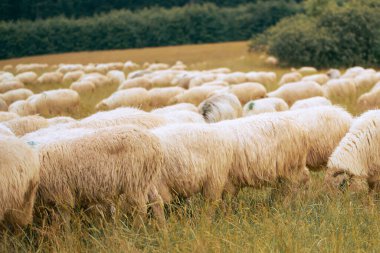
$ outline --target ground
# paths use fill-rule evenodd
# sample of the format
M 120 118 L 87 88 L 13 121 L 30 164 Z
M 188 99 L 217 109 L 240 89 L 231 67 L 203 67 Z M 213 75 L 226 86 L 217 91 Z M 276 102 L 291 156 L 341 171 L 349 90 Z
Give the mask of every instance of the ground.
M 157 230 L 152 220 L 141 230 L 132 229 L 122 218 L 115 221 L 106 221 L 85 216 L 79 211 L 73 214 L 71 228 L 66 230 L 53 226 L 42 225 L 37 222 L 24 231 L 14 234 L 7 232 L 0 238 L 0 252 L 7 252 L 118 252 L 378 252 L 380 243 L 380 206 L 378 199 L 363 195 L 329 193 L 323 186 L 323 172 L 313 173 L 313 179 L 310 188 L 291 197 L 282 198 L 272 201 L 269 194 L 270 190 L 261 191 L 249 189 L 240 192 L 237 199 L 227 201 L 217 211 L 215 215 L 210 217 L 207 212 L 208 206 L 198 195 L 189 203 L 183 203 L 179 206 L 172 206 L 168 212 L 168 220 L 166 229 Z M 173 63 L 178 60 L 184 61 L 191 69 L 205 69 L 221 67 L 228 67 L 235 71 L 274 71 L 280 76 L 290 68 L 278 68 L 264 64 L 259 54 L 252 54 L 247 52 L 247 42 L 234 42 L 217 44 L 111 51 L 75 53 L 32 57 L 0 61 L 0 68 L 7 64 L 28 63 L 32 62 L 53 64 L 64 63 L 90 63 L 124 61 L 130 60 L 140 63 L 147 61 Z M 94 112 L 93 105 L 102 98 L 108 96 L 117 87 L 110 87 L 102 90 L 90 97 L 82 98 L 82 109 L 74 116 L 79 118 Z M 42 86 L 35 85 L 30 88 L 36 92 L 60 87 L 56 85 Z M 353 113 L 354 100 L 350 100 L 344 104 Z M 267 88 L 273 90 L 275 85 Z

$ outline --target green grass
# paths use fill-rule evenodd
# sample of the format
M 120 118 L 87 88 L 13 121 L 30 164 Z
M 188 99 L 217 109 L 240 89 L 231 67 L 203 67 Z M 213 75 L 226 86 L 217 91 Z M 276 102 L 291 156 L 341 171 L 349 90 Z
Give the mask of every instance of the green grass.
M 154 225 L 154 220 L 150 220 L 145 227 L 140 230 L 133 229 L 121 218 L 114 221 L 106 221 L 96 217 L 89 217 L 77 211 L 72 215 L 71 230 L 60 229 L 57 224 L 49 225 L 34 224 L 18 234 L 13 234 L 7 231 L 0 237 L 0 252 L 379 252 L 380 240 L 380 202 L 366 195 L 340 194 L 331 194 L 324 189 L 323 182 L 324 172 L 313 173 L 310 189 L 292 196 L 274 201 L 270 199 L 270 189 L 258 190 L 244 189 L 235 200 L 226 200 L 212 218 L 208 214 L 208 204 L 199 196 L 195 196 L 190 202 L 169 208 L 166 229 L 157 230 Z M 233 71 L 270 70 L 280 75 L 290 70 L 264 65 L 258 54 L 247 54 L 245 42 L 221 44 L 160 48 L 152 49 L 73 54 L 47 56 L 13 60 L 0 62 L 0 66 L 11 63 L 24 62 L 46 62 L 52 64 L 63 62 L 104 62 L 133 60 L 140 63 L 147 61 L 157 61 L 173 63 L 177 60 L 183 60 L 192 69 L 204 69 L 220 67 L 230 67 Z M 81 109 L 72 116 L 80 118 L 93 113 L 95 104 L 112 93 L 117 88 L 114 84 L 91 95 L 81 97 Z M 28 86 L 35 92 L 60 87 L 56 85 L 39 86 Z M 355 98 L 347 100 L 344 104 L 351 112 L 355 112 Z M 272 91 L 277 85 L 273 84 L 266 88 Z

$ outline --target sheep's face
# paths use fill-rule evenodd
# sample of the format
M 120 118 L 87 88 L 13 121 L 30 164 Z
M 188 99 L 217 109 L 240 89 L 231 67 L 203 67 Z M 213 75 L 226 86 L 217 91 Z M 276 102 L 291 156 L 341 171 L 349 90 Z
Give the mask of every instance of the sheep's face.
M 368 191 L 368 185 L 365 179 L 354 175 L 344 170 L 335 168 L 330 168 L 326 173 L 325 179 L 325 183 L 329 189 L 334 190 L 339 190 L 343 192 L 345 191 L 356 192 Z

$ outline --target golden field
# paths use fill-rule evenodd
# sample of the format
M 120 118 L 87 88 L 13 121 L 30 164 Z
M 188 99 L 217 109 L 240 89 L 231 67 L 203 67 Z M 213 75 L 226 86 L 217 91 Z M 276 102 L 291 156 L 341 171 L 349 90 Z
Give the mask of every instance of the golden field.
M 17 234 L 6 233 L 1 237 L 0 252 L 219 252 L 378 252 L 380 244 L 380 204 L 377 198 L 346 193 L 334 195 L 324 190 L 323 179 L 324 172 L 314 173 L 310 189 L 287 198 L 273 201 L 270 197 L 270 190 L 260 190 L 247 189 L 241 192 L 236 200 L 227 200 L 212 218 L 207 215 L 207 204 L 199 195 L 188 202 L 174 205 L 167 210 L 167 227 L 160 230 L 150 223 L 140 230 L 132 229 L 123 218 L 111 221 L 85 216 L 80 210 L 74 214 L 70 231 L 53 226 L 36 224 Z M 275 71 L 279 76 L 290 70 L 265 64 L 259 54 L 248 53 L 247 41 L 230 43 L 109 51 L 72 53 L 56 55 L 40 56 L 0 61 L 0 68 L 8 64 L 29 63 L 47 63 L 51 65 L 62 63 L 93 63 L 125 61 L 130 60 L 138 63 L 151 62 L 161 62 L 173 64 L 180 59 L 192 69 L 208 69 L 222 67 L 227 67 L 234 71 Z M 103 98 L 107 97 L 116 90 L 116 86 L 100 89 L 95 93 L 81 98 L 81 109 L 73 117 L 80 118 L 95 112 L 94 105 Z M 62 87 L 57 85 L 27 86 L 35 92 Z M 355 114 L 355 98 L 351 98 L 342 105 Z M 276 87 L 274 83 L 268 90 L 272 90 Z

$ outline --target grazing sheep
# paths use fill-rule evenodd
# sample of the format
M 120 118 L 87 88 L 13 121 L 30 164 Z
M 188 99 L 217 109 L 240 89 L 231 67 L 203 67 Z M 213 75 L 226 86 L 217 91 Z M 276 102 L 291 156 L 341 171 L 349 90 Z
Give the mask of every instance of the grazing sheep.
M 24 84 L 21 82 L 17 80 L 9 80 L 1 82 L 0 83 L 0 93 L 4 93 L 11 90 L 22 88 L 24 88 Z
M 11 112 L 0 112 L 0 122 L 3 122 L 11 120 L 17 118 L 19 118 L 19 115 L 15 113 Z
M 137 78 L 129 79 L 129 78 L 122 83 L 120 85 L 118 89 L 119 90 L 134 88 L 140 88 L 151 89 L 152 87 L 152 83 L 148 78 L 144 77 L 135 77 Z
M 375 84 L 376 82 L 375 75 L 376 71 L 375 73 L 371 72 L 363 71 L 361 74 L 357 75 L 354 79 L 356 86 L 357 90 L 362 91 L 367 91 L 371 89 Z
M 80 70 L 76 70 L 78 71 L 66 72 L 68 73 L 64 74 L 63 79 L 63 83 L 70 83 L 74 82 L 78 80 L 85 75 L 84 71 Z
M 327 73 L 326 73 L 329 78 L 332 79 L 336 79 L 340 78 L 341 74 L 339 70 L 337 69 L 329 69 L 331 70 L 327 71 Z
M 0 194 L 0 223 L 14 227 L 24 227 L 32 222 L 33 216 L 32 217 L 36 193 L 39 182 L 39 169 L 40 169 L 38 156 L 32 148 L 22 141 L 15 137 L 11 136 L 0 135 L 0 171 L 1 175 Z
M 145 88 L 130 88 L 132 89 L 120 90 L 114 93 L 109 97 L 103 100 L 95 106 L 97 110 L 107 110 L 114 109 L 120 107 L 137 107 L 145 109 L 149 107 L 149 102 L 150 104 L 148 92 Z
M 123 66 L 123 71 L 131 71 L 139 68 L 140 66 L 137 64 L 131 61 L 127 61 Z
M 322 86 L 324 93 L 324 95 L 330 99 L 337 100 L 348 100 L 356 96 L 356 87 L 355 82 L 351 79 L 334 79 L 329 81 L 324 85 Z
M 221 78 L 221 82 L 222 81 L 226 82 L 231 85 L 233 84 L 236 84 L 243 83 L 247 81 L 246 74 L 242 72 L 235 72 L 233 73 L 226 74 Z
M 107 73 L 107 77 L 109 78 L 111 82 L 119 85 L 123 82 L 124 82 L 125 78 L 125 76 L 124 72 L 123 72 L 119 70 L 112 70 Z
M 61 72 L 45 72 L 47 73 L 43 73 L 37 80 L 38 83 L 41 84 L 58 84 L 62 83 L 63 75 Z
M 18 89 L 12 90 L 11 90 L 1 95 L 0 93 L 0 98 L 1 98 L 9 105 L 16 101 L 21 100 L 25 100 L 29 97 L 33 95 L 33 93 L 31 90 L 23 88 Z
M 302 76 L 299 72 L 295 71 L 296 72 L 287 73 L 282 76 L 279 83 L 279 86 L 281 86 L 287 83 L 292 83 L 301 81 L 302 77 Z
M 174 97 L 182 93 L 186 90 L 180 87 L 166 87 L 164 88 L 154 88 L 148 91 L 149 98 L 150 102 L 150 107 L 153 108 L 157 108 L 161 107 L 166 106 L 169 104 L 169 100 Z
M 96 87 L 96 88 L 101 87 L 107 86 L 110 82 L 109 78 L 99 73 L 90 73 L 83 76 L 78 80 L 81 81 L 88 81 L 93 83 Z
M 32 84 L 36 83 L 38 76 L 35 72 L 29 71 L 31 72 L 24 72 L 20 74 L 16 75 L 15 79 L 19 81 L 24 84 Z
M 171 99 L 170 98 L 169 104 L 184 103 L 189 103 L 193 104 L 197 106 L 203 101 L 216 91 L 217 91 L 222 89 L 226 87 L 212 86 L 198 86 L 200 87 L 195 87 L 185 91 L 185 92 L 176 96 Z
M 317 83 L 321 85 L 325 84 L 328 80 L 329 82 L 329 77 L 325 74 L 317 74 L 308 76 L 302 78 L 302 81 L 312 81 Z
M 159 114 L 163 113 L 179 111 L 187 111 L 198 112 L 198 108 L 194 105 L 190 103 L 178 103 L 180 104 L 176 104 L 168 106 L 167 106 L 157 109 L 151 111 L 151 113 L 155 114 Z
M 298 69 L 298 72 L 303 75 L 310 75 L 314 74 L 318 72 L 316 68 L 312 67 L 300 67 L 302 68 Z
M 289 110 L 289 106 L 288 105 L 283 99 L 273 97 L 275 98 L 265 98 L 251 101 L 245 104 L 243 108 L 243 116 L 245 117 L 258 114 L 271 112 L 284 111 Z
M 277 65 L 279 61 L 278 60 L 276 57 L 272 56 L 268 56 L 265 60 L 265 63 L 269 65 Z
M 42 117 L 36 115 L 34 116 L 28 116 L 12 119 L 8 121 L 1 123 L 8 128 L 17 136 L 23 136 L 28 133 L 33 132 L 39 129 L 48 127 L 50 125 L 49 124 L 48 120 Z
M 379 155 L 380 139 L 380 110 L 373 110 L 365 113 L 355 120 L 349 131 L 332 154 L 327 165 L 328 169 L 325 178 L 325 183 L 332 188 L 344 190 L 344 188 L 348 188 L 353 191 L 371 190 L 378 193 L 380 189 L 380 159 Z
M 9 105 L 8 111 L 12 113 L 16 114 L 20 116 L 25 116 L 37 114 L 37 113 L 36 109 L 31 106 L 26 100 L 19 100 Z
M 369 92 L 362 95 L 358 98 L 357 103 L 358 109 L 363 112 L 364 111 L 371 109 L 376 109 L 380 108 L 380 88 L 376 88 L 378 89 L 374 89 Z
M 272 72 L 250 72 L 246 74 L 247 81 L 250 82 L 254 82 L 262 84 L 266 86 L 276 83 L 277 76 L 276 73 Z
M 59 64 L 59 67 L 57 71 L 62 72 L 60 73 L 65 74 L 69 72 L 79 71 L 83 70 L 84 66 L 81 64 Z
M 320 106 L 318 107 L 314 107 L 284 112 L 282 113 L 302 125 L 307 132 L 309 147 L 310 148 L 307 159 L 307 165 L 310 170 L 319 170 L 326 165 L 331 154 L 348 131 L 353 121 L 352 115 L 340 107 L 332 106 Z
M 217 77 L 216 75 L 212 73 L 206 73 L 208 72 L 204 73 L 203 73 L 196 75 L 189 81 L 188 88 L 192 88 L 200 86 L 204 83 L 211 82 L 211 81 L 215 81 Z M 220 80 L 223 81 L 225 80 Z M 186 88 L 185 86 L 184 88 Z
M 305 99 L 296 101 L 291 107 L 290 110 L 304 109 L 307 108 L 319 106 L 327 106 L 332 105 L 331 101 L 327 99 L 324 97 L 313 97 L 311 98 Z
M 242 107 L 240 102 L 238 98 L 234 94 L 224 93 L 218 93 L 211 96 L 202 102 L 199 106 L 199 112 L 204 118 L 206 122 L 211 123 L 220 121 L 225 120 L 238 118 L 242 116 Z
M 266 96 L 267 91 L 265 87 L 259 83 L 242 83 L 240 84 L 234 85 L 230 87 L 230 92 L 237 96 L 242 105 L 252 100 L 262 98 Z
M 61 132 L 60 136 L 68 136 L 57 140 L 53 137 L 44 144 L 40 144 L 39 139 L 32 140 L 37 144 L 41 165 L 41 180 L 38 195 L 43 205 L 52 204 L 64 213 L 67 209 L 76 206 L 88 208 L 94 205 L 102 205 L 107 211 L 116 204 L 112 202 L 123 195 L 123 206 L 128 214 L 132 214 L 138 220 L 145 217 L 147 213 L 148 192 L 152 184 L 156 179 L 162 165 L 163 156 L 161 146 L 157 137 L 144 130 L 140 130 L 134 127 L 123 126 L 119 127 L 104 128 L 100 130 L 78 129 L 73 129 Z M 47 137 L 43 135 L 42 142 Z
M 8 111 L 8 106 L 6 102 L 7 101 L 3 101 L 5 100 L 0 96 L 0 112 L 3 111 Z
M 323 96 L 323 92 L 322 88 L 318 83 L 310 81 L 300 81 L 302 82 L 290 83 L 286 84 L 280 87 L 276 90 L 267 94 L 269 98 L 270 97 L 276 97 L 284 99 L 287 103 L 287 104 L 292 105 L 295 101 L 312 97 L 319 96 Z
M 80 102 L 80 98 L 79 94 L 75 91 L 68 89 L 59 89 L 55 90 L 51 90 L 43 92 L 39 94 L 34 95 L 30 97 L 26 100 L 27 104 L 32 108 L 38 113 L 43 114 L 47 114 L 58 115 L 64 113 L 71 112 L 75 111 L 78 107 Z
M 93 82 L 89 81 L 86 81 L 84 80 L 82 81 L 73 82 L 70 86 L 70 90 L 71 89 L 79 93 L 80 94 L 86 94 L 95 92 L 96 86 Z
M 152 87 L 165 87 L 170 86 L 175 74 L 175 72 L 170 70 L 167 70 L 163 71 L 159 71 L 155 72 L 150 76 L 150 80 L 152 84 Z

